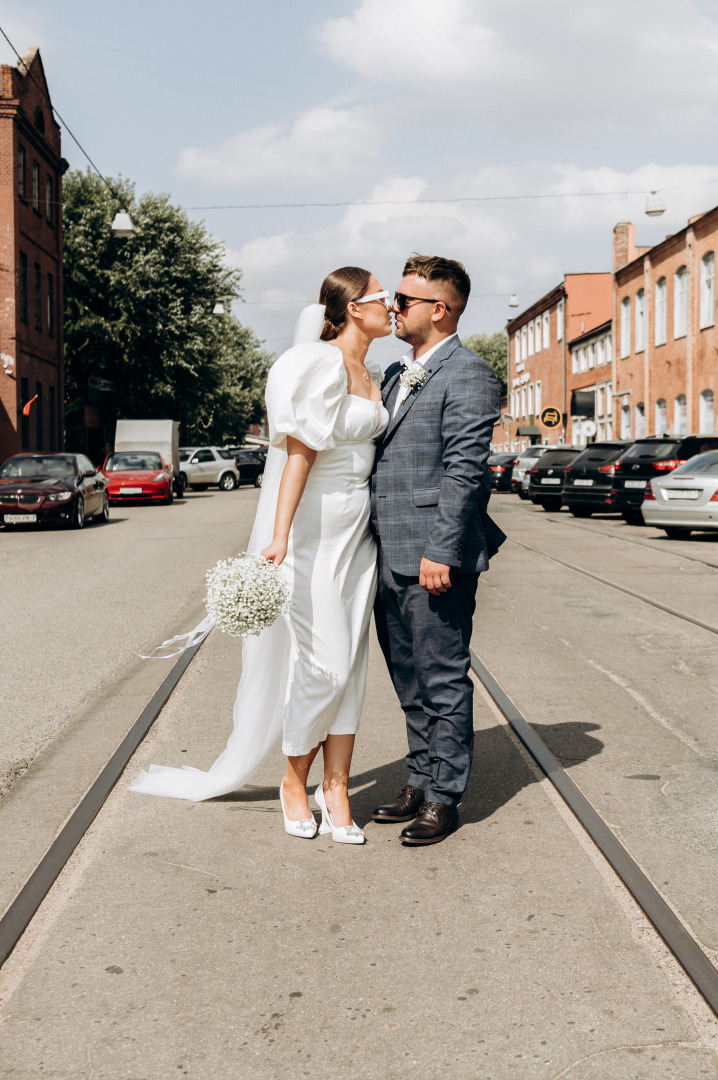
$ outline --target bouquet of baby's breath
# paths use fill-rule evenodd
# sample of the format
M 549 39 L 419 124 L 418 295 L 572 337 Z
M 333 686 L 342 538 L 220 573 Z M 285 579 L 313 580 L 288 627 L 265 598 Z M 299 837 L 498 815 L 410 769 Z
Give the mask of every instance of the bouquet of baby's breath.
M 235 637 L 254 636 L 271 625 L 289 609 L 291 594 L 289 582 L 285 573 L 271 562 L 256 554 L 245 552 L 236 557 L 218 562 L 206 575 L 207 587 L 206 603 L 208 614 L 219 629 Z

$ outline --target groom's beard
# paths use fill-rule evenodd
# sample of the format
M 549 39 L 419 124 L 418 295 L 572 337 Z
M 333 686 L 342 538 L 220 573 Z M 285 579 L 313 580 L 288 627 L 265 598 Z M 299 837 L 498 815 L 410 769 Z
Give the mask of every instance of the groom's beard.
M 414 348 L 415 350 L 425 344 L 429 336 L 430 328 L 417 328 L 412 331 L 408 331 L 405 325 L 397 324 L 395 328 L 395 335 L 398 339 L 406 342 Z

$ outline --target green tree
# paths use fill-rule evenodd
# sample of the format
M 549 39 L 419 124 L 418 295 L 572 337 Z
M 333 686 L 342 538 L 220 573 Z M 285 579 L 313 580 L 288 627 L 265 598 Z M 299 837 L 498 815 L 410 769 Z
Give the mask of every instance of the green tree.
M 507 356 L 508 342 L 507 335 L 501 331 L 491 335 L 478 333 L 463 339 L 463 344 L 488 362 L 496 375 L 499 385 L 500 392 L 502 397 L 507 394 Z
M 264 384 L 269 359 L 252 333 L 230 316 L 218 317 L 211 313 L 219 298 L 227 304 L 239 295 L 241 272 L 226 265 L 224 246 L 199 223 L 190 222 L 183 210 L 171 205 L 167 196 L 148 193 L 136 199 L 133 185 L 120 178 L 111 182 L 116 195 L 94 174 L 78 171 L 67 174 L 63 186 L 66 401 L 69 434 L 74 417 L 80 418 L 90 376 L 100 376 L 116 384 L 115 405 L 119 417 L 180 419 L 185 440 L 192 428 L 205 439 L 243 438 L 248 425 L 262 417 Z M 120 204 L 130 212 L 136 231 L 132 237 L 118 238 L 111 232 L 111 223 Z

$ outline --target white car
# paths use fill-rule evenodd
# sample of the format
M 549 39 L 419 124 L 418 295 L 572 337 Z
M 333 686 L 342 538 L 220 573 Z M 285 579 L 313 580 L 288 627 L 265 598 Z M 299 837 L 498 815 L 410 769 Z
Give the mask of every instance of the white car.
M 695 456 L 664 476 L 650 479 L 646 487 L 641 511 L 645 525 L 662 528 L 671 539 L 686 539 L 693 530 L 718 530 L 718 451 L 709 451 Z
M 529 471 L 541 456 L 550 447 L 542 445 L 533 445 L 520 452 L 516 457 L 511 476 L 511 487 L 513 492 L 519 494 L 520 498 L 527 499 L 528 475 Z
M 240 479 L 234 454 L 225 448 L 213 447 L 199 447 L 195 448 L 181 447 L 179 452 L 181 473 L 185 478 L 185 482 L 194 490 L 204 490 L 211 485 L 217 485 L 221 491 L 231 491 L 237 487 Z

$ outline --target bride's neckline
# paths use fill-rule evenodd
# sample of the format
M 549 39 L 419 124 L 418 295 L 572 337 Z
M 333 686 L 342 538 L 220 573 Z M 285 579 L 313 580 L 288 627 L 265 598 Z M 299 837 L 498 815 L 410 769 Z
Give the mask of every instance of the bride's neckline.
M 368 398 L 362 395 L 357 395 L 347 392 L 346 396 L 357 399 L 366 401 L 374 406 L 383 404 L 382 398 L 376 399 Z

